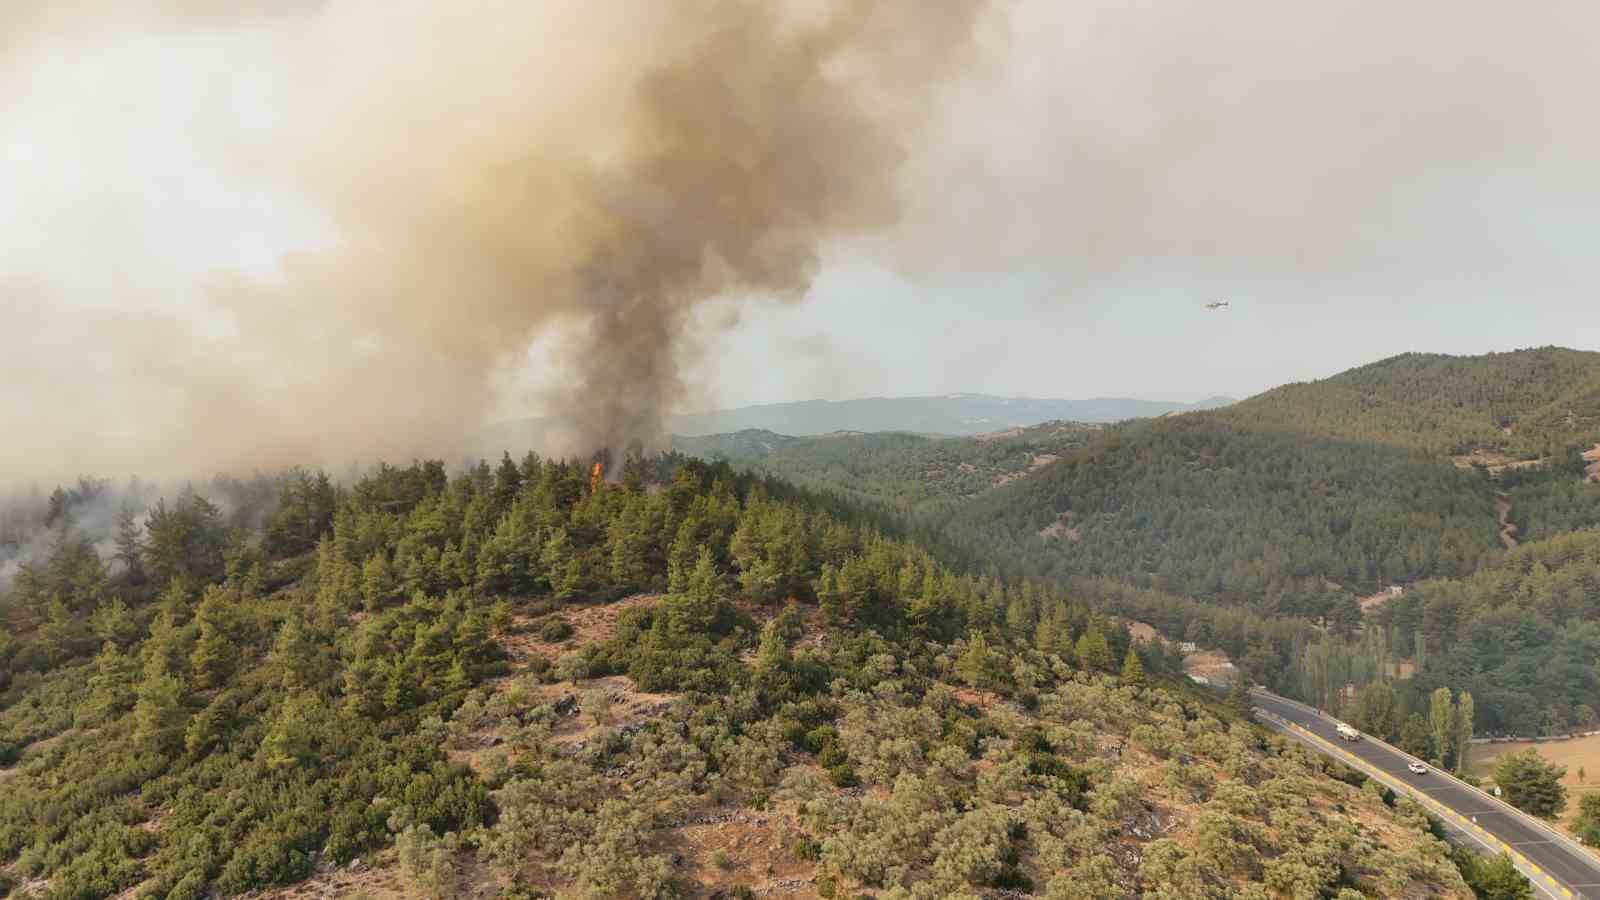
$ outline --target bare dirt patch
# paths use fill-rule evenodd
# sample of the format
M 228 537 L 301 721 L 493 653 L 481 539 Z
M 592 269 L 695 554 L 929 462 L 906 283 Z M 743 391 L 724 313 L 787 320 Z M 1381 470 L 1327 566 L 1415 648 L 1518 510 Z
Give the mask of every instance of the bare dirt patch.
M 564 641 L 552 642 L 542 640 L 532 623 L 546 616 L 531 617 L 519 612 L 513 615 L 511 627 L 497 639 L 510 658 L 514 671 L 521 671 L 534 656 L 542 656 L 553 661 L 581 646 L 609 639 L 615 632 L 618 618 L 629 609 L 652 606 L 660 600 L 661 594 L 640 594 L 607 604 L 565 606 L 553 614 L 565 619 L 574 633 Z
M 1374 594 L 1359 598 L 1358 602 L 1363 616 L 1372 613 L 1394 597 L 1387 591 L 1380 591 Z
M 1167 643 L 1154 627 L 1146 623 L 1134 621 L 1128 623 L 1128 630 L 1133 642 L 1146 642 Z
M 1021 436 L 1025 433 L 1025 429 L 1019 426 L 1014 426 L 1006 429 L 974 435 L 974 438 L 979 441 L 986 442 L 1017 437 Z
M 992 483 L 996 487 L 1002 486 L 1025 477 L 1041 468 L 1059 460 L 1060 455 L 1051 453 L 1035 454 L 1029 453 L 1028 458 L 1028 465 L 1025 470 L 1006 472 L 993 477 Z
M 672 694 L 652 693 L 637 689 L 630 678 L 621 675 L 581 681 L 578 685 L 560 684 L 541 686 L 540 702 L 558 703 L 564 698 L 575 695 L 581 698 L 585 693 L 596 690 L 604 691 L 610 697 L 611 705 L 607 718 L 596 724 L 592 715 L 583 712 L 567 718 L 552 732 L 551 741 L 557 744 L 573 744 L 590 740 L 604 730 L 639 724 L 664 713 L 678 695 Z
M 1408 680 L 1415 676 L 1416 668 L 1415 661 L 1402 659 L 1389 663 L 1387 667 L 1389 677 L 1395 680 Z
M 1081 527 L 1071 524 L 1075 518 L 1075 513 L 1070 510 L 1058 514 L 1057 520 L 1039 531 L 1038 535 L 1046 540 L 1062 538 L 1075 542 L 1081 540 Z
M 1199 650 L 1187 655 L 1183 662 L 1185 673 L 1193 677 L 1199 677 L 1211 682 L 1230 682 L 1238 675 L 1238 670 L 1225 654 L 1217 650 Z
M 671 826 L 664 842 L 666 848 L 685 860 L 684 874 L 699 887 L 696 896 L 725 896 L 741 886 L 760 896 L 817 896 L 812 886 L 813 864 L 794 859 L 781 844 L 787 815 L 781 812 L 756 811 L 744 808 L 724 807 L 698 810 Z
M 1545 462 L 1543 458 L 1523 459 L 1481 449 L 1465 455 L 1458 455 L 1451 457 L 1453 462 L 1458 468 L 1467 469 L 1477 467 L 1485 468 L 1492 477 L 1508 470 L 1520 470 L 1541 467 Z
M 555 707 L 559 715 L 547 738 L 555 747 L 578 748 L 612 730 L 636 727 L 667 712 L 679 695 L 647 692 L 637 689 L 630 678 L 620 675 L 551 684 L 533 684 L 511 677 L 492 683 L 497 691 L 521 690 L 526 692 L 526 702 L 519 705 L 518 712 L 548 704 Z M 480 775 L 487 771 L 492 758 L 505 752 L 501 743 L 507 736 L 499 722 L 487 721 L 481 727 L 452 737 L 446 752 L 452 761 L 464 764 Z M 603 719 L 596 721 L 593 711 L 582 709 L 582 699 L 596 691 L 604 692 L 611 704 Z
M 1500 529 L 1499 538 L 1506 549 L 1514 548 L 1519 544 L 1516 536 L 1517 526 L 1509 520 L 1512 506 L 1510 496 L 1502 492 L 1497 492 L 1495 499 L 1495 508 Z
M 361 862 L 316 873 L 306 880 L 285 887 L 253 891 L 243 896 L 256 900 L 322 900 L 326 898 L 364 897 L 370 900 L 410 900 L 430 894 L 401 869 L 395 851 L 391 849 L 377 855 L 371 865 Z M 455 896 L 462 898 L 487 898 L 499 896 L 506 887 L 491 869 L 472 860 L 468 854 L 456 858 L 462 872 Z
M 1594 448 L 1582 454 L 1582 459 L 1587 463 L 1586 470 L 1586 480 L 1600 482 L 1600 443 L 1597 443 Z

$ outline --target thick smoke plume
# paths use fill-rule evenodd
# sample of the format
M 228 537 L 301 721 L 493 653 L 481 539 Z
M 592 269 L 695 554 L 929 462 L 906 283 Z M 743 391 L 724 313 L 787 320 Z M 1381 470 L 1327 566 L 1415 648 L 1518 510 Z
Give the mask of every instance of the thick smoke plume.
M 1521 4 L 1336 0 L 1311 5 L 1245 0 L 1144 4 L 1110 0 L 455 0 L 0 0 L 0 480 L 205 476 L 215 471 L 470 452 L 483 421 L 555 410 L 573 424 L 562 453 L 651 441 L 664 411 L 713 403 L 686 376 L 730 386 L 740 354 L 712 373 L 721 304 L 798 297 L 826 257 L 832 311 L 858 290 L 881 299 L 895 286 L 851 277 L 884 264 L 940 278 L 875 306 L 915 319 L 920 289 L 949 301 L 900 333 L 839 316 L 778 337 L 759 381 L 793 397 L 804 368 L 825 368 L 837 393 L 992 380 L 1068 392 L 1073 370 L 1173 380 L 1232 366 L 1242 373 L 1300 353 L 1273 330 L 1342 315 L 1355 359 L 1378 348 L 1446 350 L 1393 318 L 1398 307 L 1438 306 L 1441 335 L 1499 334 L 1456 305 L 1501 321 L 1591 323 L 1600 118 L 1589 113 L 1600 70 L 1600 7 L 1589 0 Z M 1238 298 L 1236 361 L 1180 334 L 1162 351 L 1134 334 L 1088 343 L 1063 306 L 1135 305 L 1158 322 L 1217 290 Z M 1398 322 L 1368 347 L 1366 321 Z M 506 400 L 531 394 L 549 388 L 542 410 Z
M 311 208 L 326 237 L 258 274 L 208 274 L 191 301 L 165 303 L 137 248 L 96 248 L 73 278 L 108 277 L 98 308 L 77 308 L 55 280 L 0 270 L 9 328 L 32 339 L 0 362 L 0 410 L 27 427 L 0 443 L 0 474 L 173 473 L 465 451 L 503 381 L 539 334 L 561 327 L 568 385 L 558 400 L 572 427 L 566 451 L 655 442 L 665 413 L 684 399 L 679 350 L 697 304 L 722 296 L 800 297 L 816 270 L 824 241 L 873 233 L 895 222 L 903 207 L 896 176 L 942 82 L 971 58 L 978 0 L 795 0 L 568 3 L 302 3 L 277 16 L 265 6 L 233 22 L 219 3 L 148 3 L 143 15 L 96 23 L 86 3 L 13 15 L 3 66 L 19 86 L 50 77 L 56 56 L 83 46 L 127 47 L 134 32 L 200 52 L 218 30 L 247 29 L 286 74 L 263 83 L 255 118 L 219 135 L 188 122 L 197 157 L 223 161 L 225 178 L 269 185 Z M 80 122 L 92 158 L 95 121 Z

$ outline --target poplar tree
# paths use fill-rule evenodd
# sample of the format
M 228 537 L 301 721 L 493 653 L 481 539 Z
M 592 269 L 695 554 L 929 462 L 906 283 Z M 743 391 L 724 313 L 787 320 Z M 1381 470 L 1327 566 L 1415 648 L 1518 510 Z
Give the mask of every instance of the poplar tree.
M 1471 694 L 1465 691 L 1460 691 L 1456 711 L 1456 760 L 1455 764 L 1457 771 L 1466 772 L 1469 764 L 1470 743 L 1474 727 L 1474 702 Z
M 1455 709 L 1450 689 L 1442 686 L 1430 695 L 1429 723 L 1433 754 L 1432 759 L 1435 764 L 1441 767 L 1447 765 L 1449 756 L 1453 755 L 1457 731 Z

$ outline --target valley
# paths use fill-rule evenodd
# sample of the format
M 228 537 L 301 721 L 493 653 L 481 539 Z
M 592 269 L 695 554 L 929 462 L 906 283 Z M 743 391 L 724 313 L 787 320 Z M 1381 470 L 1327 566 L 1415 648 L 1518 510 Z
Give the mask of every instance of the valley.
M 533 454 L 452 470 L 437 462 L 378 468 L 346 485 L 306 470 L 211 486 L 230 498 L 230 519 L 195 490 L 157 504 L 104 538 L 73 530 L 100 487 L 56 493 L 49 553 L 26 562 L 3 600 L 8 629 L 0 707 L 0 873 L 43 896 L 202 896 L 208 890 L 278 897 L 363 890 L 372 896 L 904 896 L 906 890 L 1062 897 L 1247 890 L 1330 892 L 1336 883 L 1369 897 L 1467 896 L 1488 870 L 1440 844 L 1425 808 L 1384 794 L 1372 780 L 1249 724 L 1245 683 L 1319 704 L 1439 766 L 1452 766 L 1466 734 L 1549 734 L 1594 721 L 1600 693 L 1600 506 L 1583 476 L 1593 432 L 1541 437 L 1541 466 L 1502 466 L 1494 453 L 1526 453 L 1529 430 L 1482 429 L 1442 406 L 1407 427 L 1395 406 L 1417 388 L 1463 394 L 1485 380 L 1472 363 L 1403 357 L 1318 384 L 1293 386 L 1222 409 L 1113 424 L 1052 422 L 964 437 L 849 432 L 797 437 L 764 430 L 675 439 L 675 454 L 625 457 L 614 471 Z M 1569 372 L 1573 356 L 1528 350 L 1478 366 Z M 1373 415 L 1345 420 L 1336 398 L 1356 385 Z M 1488 398 L 1500 421 L 1527 422 L 1515 396 Z M 1523 399 L 1536 412 L 1554 402 L 1542 387 Z M 39 815 L 69 802 L 64 820 Z
M 960 0 L 271 0 L 0 1 L 0 900 L 1600 900 L 1600 253 L 1598 4 Z

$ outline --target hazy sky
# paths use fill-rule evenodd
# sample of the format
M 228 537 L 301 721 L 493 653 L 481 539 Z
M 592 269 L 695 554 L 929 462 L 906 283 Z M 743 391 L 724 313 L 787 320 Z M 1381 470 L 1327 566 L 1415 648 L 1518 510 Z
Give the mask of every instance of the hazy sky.
M 991 0 L 946 68 L 919 85 L 820 97 L 788 123 L 781 104 L 749 114 L 766 128 L 851 128 L 850 174 L 819 173 L 827 190 L 892 191 L 894 202 L 826 205 L 808 215 L 820 261 L 798 292 L 759 273 L 743 279 L 783 299 L 737 296 L 696 306 L 672 346 L 685 388 L 662 394 L 680 409 L 799 399 L 970 391 L 1064 397 L 1125 395 L 1184 400 L 1250 393 L 1410 350 L 1472 353 L 1551 343 L 1600 350 L 1600 125 L 1592 96 L 1600 78 L 1600 4 L 1571 0 L 1510 4 L 1401 0 L 1163 2 Z M 594 4 L 332 0 L 246 6 L 203 0 L 125 0 L 111 16 L 98 3 L 21 0 L 0 13 L 0 417 L 45 432 L 25 453 L 120 440 L 177 385 L 189 403 L 194 381 L 217 381 L 208 403 L 241 403 L 292 377 L 275 343 L 246 375 L 206 367 L 252 354 L 253 331 L 292 317 L 297 333 L 368 340 L 340 291 L 374 291 L 371 280 L 323 278 L 317 298 L 284 286 L 286 252 L 312 260 L 359 245 L 365 260 L 405 271 L 415 262 L 404 229 L 449 230 L 461 181 L 481 195 L 490 173 L 554 182 L 566 169 L 537 162 L 582 146 L 590 174 L 660 140 L 660 123 L 607 130 L 607 116 L 712 28 L 696 21 L 717 4 Z M 478 419 L 539 412 L 581 380 L 572 356 L 586 320 L 564 314 L 528 319 L 504 335 L 454 333 L 416 356 L 452 358 L 470 337 L 493 351 L 460 378 L 490 382 Z M 900 30 L 880 21 L 820 71 L 916 71 L 918 46 L 888 46 Z M 452 233 L 467 258 L 519 251 L 519 207 L 495 198 L 493 216 Z M 468 316 L 476 280 L 428 281 L 396 314 L 443 293 L 430 317 Z M 327 376 L 329 398 L 375 397 L 391 375 L 345 367 Z M 529 149 L 485 139 L 508 111 L 518 126 L 545 130 Z M 702 169 L 749 162 L 710 137 L 691 154 Z M 205 424 L 173 414 L 162 426 L 203 442 Z M 710 74 L 742 82 L 751 70 L 712 62 Z M 790 0 L 791 15 L 852 3 Z M 527 194 L 534 229 L 563 220 L 536 214 L 540 193 Z M 880 114 L 894 145 L 861 126 Z M 386 338 L 424 343 L 433 326 Z M 782 87 L 741 98 L 772 106 Z M 1200 305 L 1222 297 L 1232 310 L 1209 314 Z M 294 411 L 273 406 L 267 432 Z M 953 14 L 939 41 L 966 24 Z M 142 434 L 138 453 L 163 446 Z

